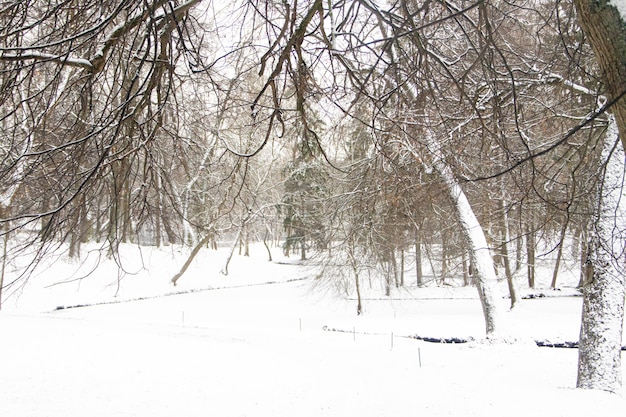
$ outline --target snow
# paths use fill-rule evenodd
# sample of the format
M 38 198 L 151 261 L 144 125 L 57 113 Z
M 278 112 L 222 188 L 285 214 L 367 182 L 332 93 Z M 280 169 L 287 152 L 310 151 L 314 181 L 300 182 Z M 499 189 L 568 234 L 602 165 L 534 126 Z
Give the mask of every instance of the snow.
M 203 250 L 174 289 L 167 282 L 185 260 L 186 250 L 123 247 L 125 267 L 129 273 L 119 283 L 114 261 L 106 260 L 93 276 L 61 285 L 48 286 L 69 277 L 76 268 L 91 268 L 88 256 L 82 264 L 63 261 L 47 266 L 5 304 L 0 315 L 0 357 L 4 358 L 0 380 L 0 410 L 6 416 L 210 416 L 418 416 L 568 416 L 601 415 L 626 409 L 623 395 L 575 389 L 577 349 L 538 348 L 527 339 L 576 339 L 580 321 L 581 298 L 564 296 L 524 300 L 517 310 L 505 314 L 520 338 L 510 344 L 485 342 L 481 307 L 474 288 L 433 287 L 398 290 L 388 299 L 375 289 L 367 291 L 364 316 L 356 316 L 356 303 L 316 286 L 312 269 L 292 259 L 280 258 L 278 249 L 274 249 L 275 262 L 269 263 L 261 245 L 251 247 L 251 258 L 234 255 L 227 278 L 218 273 L 229 248 L 218 251 Z M 473 337 L 480 340 L 469 344 L 434 344 L 403 337 L 411 335 Z M 99 305 L 55 310 L 56 306 L 95 303 Z M 346 330 L 342 332 L 324 331 L 324 327 Z M 176 290 L 184 293 L 164 296 Z
M 608 3 L 616 7 L 619 12 L 622 19 L 622 21 L 626 22 L 626 0 L 610 0 Z

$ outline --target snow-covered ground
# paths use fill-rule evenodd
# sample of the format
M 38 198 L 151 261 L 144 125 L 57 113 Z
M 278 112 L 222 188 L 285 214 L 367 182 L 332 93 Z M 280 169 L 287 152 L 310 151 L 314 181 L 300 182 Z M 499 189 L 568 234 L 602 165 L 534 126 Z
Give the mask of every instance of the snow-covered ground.
M 472 288 L 426 288 L 395 291 L 391 298 L 384 298 L 379 290 L 368 291 L 364 316 L 356 316 L 356 303 L 315 286 L 314 271 L 292 259 L 269 263 L 262 247 L 254 248 L 250 258 L 235 256 L 226 277 L 219 274 L 227 252 L 204 250 L 174 288 L 168 282 L 184 261 L 185 253 L 175 248 L 155 249 L 126 247 L 123 263 L 128 273 L 119 281 L 114 261 L 106 260 L 93 276 L 83 279 L 73 270 L 91 268 L 88 256 L 84 264 L 61 262 L 42 268 L 20 292 L 11 294 L 0 312 L 0 413 L 4 416 L 273 416 L 523 416 L 584 416 L 623 412 L 626 408 L 624 396 L 575 389 L 577 349 L 538 348 L 531 340 L 576 341 L 579 332 L 581 299 L 577 297 L 550 297 L 527 300 L 515 311 L 505 313 L 515 344 L 476 342 L 464 344 L 433 344 L 404 336 L 472 337 L 480 340 L 485 331 L 479 302 Z M 93 306 L 56 309 L 86 304 Z

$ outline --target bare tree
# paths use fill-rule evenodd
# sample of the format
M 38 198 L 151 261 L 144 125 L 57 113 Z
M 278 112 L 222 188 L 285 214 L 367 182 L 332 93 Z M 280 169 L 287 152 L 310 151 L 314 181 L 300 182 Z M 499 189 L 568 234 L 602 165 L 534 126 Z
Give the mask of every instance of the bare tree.
M 77 257 L 83 241 L 100 240 L 114 257 L 120 244 L 149 235 L 159 242 L 196 244 L 197 250 L 216 235 L 248 230 L 277 196 L 255 198 L 255 181 L 247 181 L 253 158 L 281 146 L 298 152 L 292 157 L 290 194 L 300 201 L 281 201 L 294 210 L 288 216 L 304 257 L 313 236 L 328 253 L 344 243 L 343 264 L 351 266 L 357 288 L 365 276 L 356 259 L 374 259 L 366 265 L 387 273 L 387 285 L 399 282 L 398 256 L 407 248 L 415 230 L 424 239 L 437 220 L 431 212 L 452 213 L 459 227 L 438 236 L 445 269 L 455 240 L 458 254 L 468 252 L 485 314 L 487 335 L 496 332 L 498 294 L 491 247 L 485 231 L 499 226 L 501 253 L 508 261 L 512 241 L 509 209 L 520 215 L 514 238 L 526 236 L 529 285 L 533 285 L 537 241 L 549 242 L 560 253 L 570 228 L 592 223 L 585 286 L 585 306 L 581 338 L 579 386 L 617 390 L 621 328 L 614 322 L 607 343 L 597 345 L 600 325 L 607 316 L 623 317 L 624 284 L 614 271 L 603 269 L 618 253 L 607 230 L 605 208 L 617 209 L 611 193 L 615 173 L 608 154 L 595 145 L 608 124 L 607 147 L 615 140 L 615 128 L 604 113 L 610 109 L 620 132 L 626 129 L 624 46 L 626 34 L 616 10 L 609 4 L 575 0 L 579 19 L 595 50 L 606 100 L 600 104 L 586 38 L 578 32 L 570 2 L 530 1 L 402 1 L 386 4 L 366 0 L 338 2 L 316 0 L 297 2 L 254 0 L 228 3 L 121 0 L 104 4 L 88 1 L 78 6 L 37 1 L 6 4 L 0 17 L 0 159 L 0 219 L 5 245 L 2 265 L 23 247 L 35 248 L 38 260 L 49 250 L 64 244 Z M 343 155 L 330 154 L 322 122 L 342 120 L 354 120 L 367 133 L 367 146 L 351 141 Z M 303 186 L 321 186 L 320 178 L 340 185 L 336 196 L 325 187 L 303 193 Z M 325 162 L 348 176 L 321 174 Z M 422 200 L 430 200 L 431 211 L 418 215 Z M 28 236 L 26 245 L 16 245 L 10 236 Z M 13 286 L 26 273 L 0 287 Z M 505 264 L 511 290 L 514 278 Z M 238 30 L 219 30 L 222 23 Z M 272 173 L 272 187 L 279 183 Z
M 70 256 L 80 256 L 80 245 L 88 240 L 100 241 L 117 260 L 117 247 L 124 242 L 181 242 L 185 230 L 206 225 L 199 210 L 192 212 L 179 191 L 189 181 L 190 171 L 205 170 L 208 164 L 207 158 L 196 165 L 205 150 L 214 146 L 199 127 L 199 120 L 212 118 L 211 102 L 216 95 L 204 94 L 212 72 L 204 67 L 212 62 L 200 52 L 212 28 L 189 13 L 202 2 L 195 0 L 179 3 L 158 0 L 153 2 L 121 1 L 104 4 L 88 1 L 78 5 L 63 3 L 53 7 L 47 2 L 34 1 L 3 6 L 0 34 L 0 96 L 3 102 L 0 112 L 2 203 L 2 232 L 8 243 L 6 261 L 28 246 L 36 253 L 31 269 L 47 251 L 65 244 Z M 14 287 L 30 274 L 28 269 L 3 283 L 3 288 Z M 193 115 L 189 112 L 194 97 L 204 96 L 203 107 Z M 200 68 L 206 76 L 199 81 L 190 81 Z M 25 244 L 17 245 L 9 235 L 27 239 Z

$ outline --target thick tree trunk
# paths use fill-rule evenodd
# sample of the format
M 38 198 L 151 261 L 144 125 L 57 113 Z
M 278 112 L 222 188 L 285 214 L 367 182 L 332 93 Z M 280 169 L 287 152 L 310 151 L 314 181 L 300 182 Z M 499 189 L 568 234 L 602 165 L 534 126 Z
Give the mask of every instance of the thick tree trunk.
M 620 223 L 626 214 L 626 194 L 623 187 L 624 173 L 624 153 L 621 146 L 613 148 L 618 138 L 617 127 L 611 115 L 602 161 L 608 161 L 598 192 L 598 203 L 595 218 L 590 233 L 589 253 L 585 270 L 583 286 L 584 299 L 579 347 L 578 376 L 577 387 L 599 389 L 615 392 L 621 388 L 621 353 L 624 305 L 626 294 L 626 272 L 623 265 L 623 253 L 626 234 L 625 225 Z
M 622 325 L 624 310 L 624 280 L 623 275 L 616 275 L 609 265 L 613 260 L 608 260 L 604 268 L 598 265 L 604 260 L 610 259 L 612 255 L 597 247 L 595 267 L 589 265 L 587 278 L 591 281 L 584 285 L 583 318 L 580 332 L 577 387 L 582 388 L 600 389 L 613 392 L 617 392 L 622 386 L 621 364 Z
M 621 346 L 626 285 L 622 259 L 616 263 L 615 254 L 622 253 L 620 248 L 614 248 L 614 244 L 623 244 L 623 236 L 614 236 L 621 231 L 617 228 L 616 219 L 621 219 L 620 214 L 615 212 L 623 198 L 623 193 L 607 193 L 607 186 L 621 184 L 624 172 L 623 147 L 614 151 L 606 171 L 604 189 L 599 194 L 599 204 L 595 221 L 590 232 L 589 256 L 583 289 L 584 297 L 579 353 L 577 387 L 618 391 L 621 386 Z M 624 97 L 626 90 L 626 26 L 616 8 L 606 1 L 574 0 L 580 25 L 591 43 L 604 81 L 608 100 L 615 103 L 610 110 L 613 114 L 606 139 L 605 152 L 619 136 L 622 146 L 626 141 L 626 101 Z
M 620 99 L 610 110 L 615 117 L 618 129 L 622 134 L 621 140 L 622 144 L 626 143 L 626 101 L 624 95 L 626 91 L 626 26 L 620 18 L 619 12 L 614 6 L 610 6 L 607 1 L 574 0 L 578 15 L 578 22 L 588 38 L 595 53 L 595 57 L 600 69 L 601 74 L 605 82 L 607 96 L 610 101 Z

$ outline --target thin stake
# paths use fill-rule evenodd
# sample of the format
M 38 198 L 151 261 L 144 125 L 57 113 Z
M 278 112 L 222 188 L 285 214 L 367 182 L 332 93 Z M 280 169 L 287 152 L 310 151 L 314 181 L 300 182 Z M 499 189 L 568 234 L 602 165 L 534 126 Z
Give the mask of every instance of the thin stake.
M 356 337 L 355 328 L 353 325 L 353 341 L 355 341 Z
M 394 333 L 392 331 L 391 333 L 391 350 L 393 350 L 394 337 Z
M 422 365 L 421 354 L 421 350 L 418 346 L 418 354 L 419 366 L 421 369 Z

